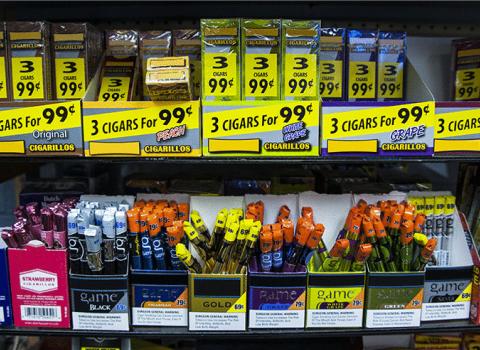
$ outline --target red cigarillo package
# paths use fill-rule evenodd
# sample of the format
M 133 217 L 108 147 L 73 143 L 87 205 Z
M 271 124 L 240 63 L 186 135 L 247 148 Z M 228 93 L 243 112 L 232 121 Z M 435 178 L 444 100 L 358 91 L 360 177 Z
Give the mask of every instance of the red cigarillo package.
M 70 328 L 70 313 L 69 290 L 67 266 L 67 249 L 48 249 L 41 241 L 33 240 L 22 248 L 8 248 L 8 255 L 14 323 L 15 327 L 37 327 L 60 328 Z

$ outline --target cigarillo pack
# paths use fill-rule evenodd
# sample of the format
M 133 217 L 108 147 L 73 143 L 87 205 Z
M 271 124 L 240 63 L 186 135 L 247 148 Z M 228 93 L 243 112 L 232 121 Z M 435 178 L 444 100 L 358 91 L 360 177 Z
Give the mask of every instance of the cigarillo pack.
M 190 75 L 192 83 L 192 91 L 194 99 L 198 99 L 201 94 L 201 80 L 202 76 L 201 59 L 201 38 L 200 31 L 195 29 L 187 29 L 183 30 L 173 30 L 173 56 L 188 56 L 190 64 Z
M 282 60 L 281 53 L 281 21 L 277 19 L 268 20 L 254 19 L 243 19 L 241 23 L 242 37 L 242 60 L 243 74 L 242 95 L 244 100 L 276 100 L 280 99 L 281 93 L 281 84 L 282 80 L 281 75 Z
M 54 66 L 54 99 L 80 99 L 84 95 L 90 80 L 95 73 L 103 52 L 103 34 L 88 23 L 58 23 L 52 25 L 53 52 Z
M 8 41 L 8 49 L 11 72 L 10 79 L 13 92 L 13 101 L 21 101 L 48 100 L 52 99 L 52 83 L 51 60 L 50 33 L 50 24 L 47 22 L 9 22 L 7 25 Z
M 320 60 L 319 64 L 320 76 L 320 81 L 319 85 L 320 89 L 320 95 L 324 101 L 333 100 L 345 100 L 345 56 L 346 58 L 345 48 L 346 30 L 343 28 L 321 28 L 320 45 Z
M 378 36 L 378 31 L 349 29 L 347 37 L 347 55 L 348 61 L 347 65 L 348 93 L 348 101 L 372 101 L 376 100 L 377 82 L 377 74 Z
M 475 101 L 480 99 L 480 39 L 461 39 L 452 41 L 452 100 L 457 101 Z
M 143 83 L 143 87 L 142 91 L 143 95 L 143 100 L 150 100 L 149 93 L 146 83 L 147 67 L 146 67 L 148 59 L 152 57 L 163 57 L 170 56 L 172 51 L 172 35 L 171 31 L 148 31 L 146 32 L 141 32 L 139 36 L 139 52 L 140 64 L 142 71 Z
M 107 53 L 100 77 L 100 86 L 98 94 L 98 100 L 106 102 L 127 101 L 131 101 L 135 99 L 136 93 L 138 70 L 138 33 L 133 30 L 112 30 L 106 32 Z
M 378 101 L 404 100 L 405 84 L 406 50 L 406 32 L 388 32 L 380 31 L 378 35 L 378 73 L 377 96 Z
M 67 265 L 67 249 L 47 249 L 41 241 L 33 240 L 22 248 L 10 248 L 8 253 L 14 323 L 15 327 L 29 327 L 70 328 L 70 312 L 69 285 Z
M 306 21 L 282 20 L 282 36 L 283 78 L 283 86 L 282 91 L 283 99 L 292 100 L 317 100 L 319 91 L 318 89 L 319 67 L 318 63 L 320 44 L 320 21 Z
M 240 73 L 241 61 L 240 38 L 240 19 L 201 19 L 201 26 L 202 52 L 202 93 L 203 99 L 210 101 L 224 101 L 241 100 L 241 77 Z

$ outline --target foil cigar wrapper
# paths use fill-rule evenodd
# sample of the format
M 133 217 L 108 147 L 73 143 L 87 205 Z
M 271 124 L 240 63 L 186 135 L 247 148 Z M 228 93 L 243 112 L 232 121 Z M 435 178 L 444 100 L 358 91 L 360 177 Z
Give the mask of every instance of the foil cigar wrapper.
M 102 248 L 101 250 L 102 242 L 102 237 L 101 228 L 97 226 L 93 225 L 89 225 L 89 226 L 84 233 L 86 241 L 87 255 L 87 262 L 89 267 L 92 272 L 99 272 L 103 270 L 102 253 Z
M 28 231 L 27 223 L 26 219 L 22 219 L 16 222 L 15 222 L 13 226 L 12 225 L 13 230 L 13 234 L 19 246 L 23 246 L 25 245 L 32 240 L 33 240 L 33 237 L 29 230 Z
M 2 230 L 1 233 L 1 238 L 4 240 L 8 247 L 13 248 L 18 248 L 19 246 L 12 231 L 10 230 Z

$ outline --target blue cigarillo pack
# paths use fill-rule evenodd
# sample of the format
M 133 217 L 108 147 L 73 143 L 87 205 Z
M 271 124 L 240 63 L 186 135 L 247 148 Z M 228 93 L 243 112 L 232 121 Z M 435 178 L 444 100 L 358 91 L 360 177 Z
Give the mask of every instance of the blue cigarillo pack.
M 345 88 L 345 56 L 346 58 L 345 48 L 346 30 L 343 28 L 321 28 L 320 32 L 320 48 L 319 59 L 320 81 L 319 85 L 321 98 L 325 101 L 345 100 L 346 89 Z
M 377 71 L 377 56 L 378 52 L 377 45 L 378 32 L 371 30 L 360 30 L 348 29 L 347 48 L 347 54 L 348 60 L 347 64 L 348 94 L 348 101 L 372 101 L 376 100 Z
M 378 101 L 382 101 L 405 100 L 405 83 L 406 51 L 406 32 L 392 32 L 380 31 L 378 39 L 378 64 L 377 68 L 378 72 L 377 97 Z

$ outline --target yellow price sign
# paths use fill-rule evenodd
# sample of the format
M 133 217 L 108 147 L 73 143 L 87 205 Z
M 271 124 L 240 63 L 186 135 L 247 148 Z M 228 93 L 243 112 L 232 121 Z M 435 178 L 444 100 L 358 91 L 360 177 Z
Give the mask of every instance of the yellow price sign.
M 55 58 L 55 79 L 56 99 L 81 99 L 85 93 L 86 86 L 85 75 L 85 58 Z
M 27 107 L 20 107 L 21 103 L 17 103 L 17 106 L 3 109 L 0 113 L 0 154 L 26 154 L 30 155 L 61 154 L 83 154 L 82 133 L 82 115 L 81 100 L 67 102 L 40 104 Z
M 236 96 L 237 94 L 238 79 L 237 74 L 237 55 L 234 53 L 204 53 L 204 77 L 203 94 L 206 96 L 216 96 L 220 97 L 225 96 Z
M 376 94 L 375 80 L 376 76 L 376 62 L 350 62 L 349 67 L 349 78 L 348 99 L 374 99 Z
M 130 77 L 103 77 L 102 79 L 99 96 L 99 101 L 107 102 L 128 101 L 128 94 L 130 82 Z
M 245 54 L 245 77 L 244 86 L 245 96 L 250 97 L 274 97 L 278 95 L 278 77 L 277 54 Z
M 43 57 L 12 57 L 11 62 L 13 96 L 14 100 L 24 100 L 45 99 L 45 89 L 43 81 Z
M 404 86 L 403 85 L 403 63 L 393 62 L 383 62 L 379 64 L 378 86 L 377 98 L 382 99 L 388 98 L 391 99 L 402 99 L 403 97 Z
M 459 70 L 456 71 L 455 94 L 455 100 L 461 101 L 466 100 L 475 100 L 480 98 L 480 68 L 471 68 L 473 69 Z
M 313 54 L 286 54 L 285 59 L 284 94 L 289 97 L 316 97 L 318 92 L 317 83 L 317 55 Z
M 320 62 L 320 96 L 323 98 L 341 98 L 343 89 L 343 61 L 337 60 L 326 60 Z
M 449 109 L 448 112 L 436 114 L 435 136 L 434 153 L 449 152 L 480 152 L 480 108 L 470 108 L 456 111 Z M 440 113 L 444 108 L 439 108 Z

